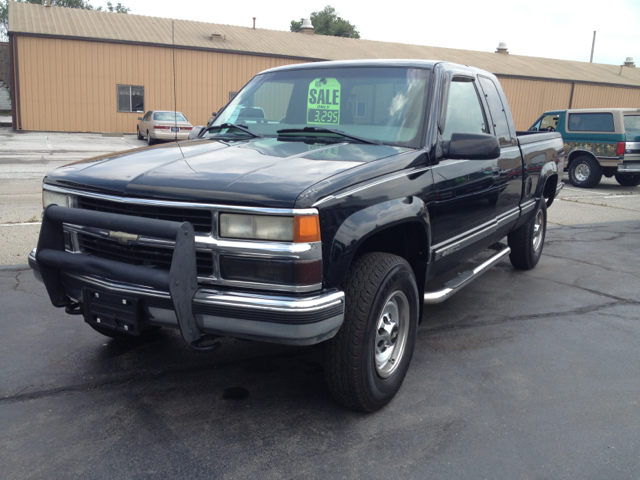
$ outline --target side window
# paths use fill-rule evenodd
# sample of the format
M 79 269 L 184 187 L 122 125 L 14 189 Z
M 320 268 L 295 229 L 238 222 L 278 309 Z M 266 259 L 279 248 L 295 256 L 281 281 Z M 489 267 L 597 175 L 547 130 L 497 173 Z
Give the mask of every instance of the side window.
M 541 123 L 539 129 L 541 131 L 557 131 L 557 125 L 559 117 L 558 115 L 547 115 L 542 118 Z
M 453 133 L 487 133 L 489 132 L 480 101 L 475 86 L 475 82 L 465 80 L 463 81 L 454 79 L 449 86 L 444 130 L 442 134 L 442 139 L 446 141 L 450 140 Z
M 613 117 L 612 113 L 569 113 L 567 125 L 569 131 L 604 132 L 615 132 Z
M 140 86 L 122 85 L 117 85 L 117 104 L 119 112 L 144 112 L 144 87 Z
M 496 86 L 492 80 L 483 76 L 479 76 L 479 81 L 486 98 L 496 135 L 501 146 L 507 146 L 511 145 L 511 135 L 509 129 L 509 125 L 502 101 L 501 100 Z
M 629 134 L 640 135 L 640 115 L 624 115 L 624 121 L 625 133 Z
M 143 118 L 143 120 L 144 122 L 148 122 L 150 120 L 151 114 L 152 112 L 150 111 L 148 112 L 147 112 Z

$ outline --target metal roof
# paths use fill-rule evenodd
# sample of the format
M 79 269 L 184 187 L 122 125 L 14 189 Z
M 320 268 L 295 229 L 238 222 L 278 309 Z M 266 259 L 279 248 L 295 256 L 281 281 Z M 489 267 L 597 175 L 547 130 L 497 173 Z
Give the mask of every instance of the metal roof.
M 285 57 L 313 60 L 387 59 L 437 59 L 481 68 L 497 75 L 598 83 L 640 87 L 640 68 L 623 67 L 619 66 L 466 50 L 306 34 L 192 21 L 58 7 L 50 7 L 34 4 L 9 2 L 9 33 L 143 44 L 155 44 L 169 47 L 172 43 L 172 21 L 175 22 L 175 45 L 181 48 L 195 48 L 235 53 Z

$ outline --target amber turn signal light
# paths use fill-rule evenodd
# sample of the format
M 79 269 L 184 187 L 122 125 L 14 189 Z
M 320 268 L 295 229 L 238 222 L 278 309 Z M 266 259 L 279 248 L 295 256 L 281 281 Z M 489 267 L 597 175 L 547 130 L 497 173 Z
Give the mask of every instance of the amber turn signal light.
M 319 220 L 319 215 L 309 215 L 305 216 L 294 216 L 294 243 L 311 242 L 317 242 L 321 240 Z

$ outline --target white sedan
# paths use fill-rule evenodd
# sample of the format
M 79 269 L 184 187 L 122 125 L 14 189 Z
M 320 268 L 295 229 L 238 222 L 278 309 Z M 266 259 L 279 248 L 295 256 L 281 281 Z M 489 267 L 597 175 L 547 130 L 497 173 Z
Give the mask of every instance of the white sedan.
M 193 127 L 182 113 L 170 111 L 149 111 L 142 117 L 138 117 L 137 136 L 139 140 L 146 138 L 149 146 L 160 140 L 167 141 L 186 140 Z

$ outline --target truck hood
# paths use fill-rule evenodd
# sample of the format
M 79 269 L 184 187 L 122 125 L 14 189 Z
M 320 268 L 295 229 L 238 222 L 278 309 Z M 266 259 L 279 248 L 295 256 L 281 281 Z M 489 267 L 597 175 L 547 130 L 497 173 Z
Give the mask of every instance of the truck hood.
M 316 183 L 344 171 L 375 160 L 402 153 L 408 150 L 400 147 L 347 143 L 328 144 L 324 143 L 309 144 L 302 141 L 291 141 L 273 138 L 262 138 L 240 141 L 195 140 L 178 144 L 173 143 L 151 148 L 142 148 L 116 154 L 97 157 L 70 164 L 52 171 L 44 179 L 45 183 L 122 196 L 227 204 L 292 208 L 299 194 Z

